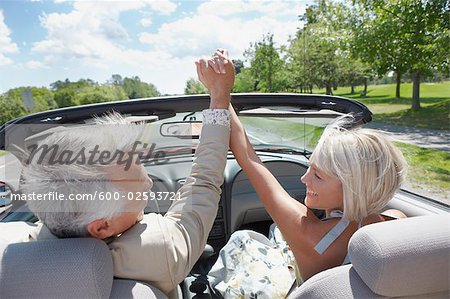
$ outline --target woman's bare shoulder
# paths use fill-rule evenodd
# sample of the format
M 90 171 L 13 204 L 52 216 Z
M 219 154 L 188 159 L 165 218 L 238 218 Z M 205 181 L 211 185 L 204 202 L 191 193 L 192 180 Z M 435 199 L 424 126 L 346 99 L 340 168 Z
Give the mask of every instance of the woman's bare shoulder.
M 368 216 L 362 221 L 362 226 L 374 223 L 392 220 L 399 219 L 407 218 L 407 217 L 402 211 L 394 209 L 390 209 L 378 214 L 372 214 Z
M 390 218 L 386 220 L 399 219 L 407 218 L 406 213 L 405 215 L 402 211 L 395 209 L 390 209 L 386 210 L 379 214 L 381 215 L 388 218 Z

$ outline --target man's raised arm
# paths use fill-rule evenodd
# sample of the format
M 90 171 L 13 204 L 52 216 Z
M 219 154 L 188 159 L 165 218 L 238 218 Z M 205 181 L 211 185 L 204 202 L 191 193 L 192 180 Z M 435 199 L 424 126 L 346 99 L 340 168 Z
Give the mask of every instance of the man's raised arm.
M 183 187 L 179 190 L 181 201 L 174 202 L 165 217 L 168 221 L 167 226 L 172 236 L 178 236 L 174 240 L 174 247 L 176 260 L 174 260 L 174 270 L 176 281 L 182 280 L 189 272 L 204 250 L 206 242 L 216 216 L 221 192 L 220 186 L 223 182 L 223 175 L 229 146 L 230 126 L 230 115 L 228 109 L 231 99 L 230 94 L 234 81 L 234 68 L 231 62 L 226 65 L 223 73 L 218 74 L 207 64 L 213 61 L 202 59 L 196 62 L 199 78 L 208 89 L 211 97 L 210 108 L 203 111 L 203 126 L 199 145 L 197 149 L 191 173 Z
M 196 62 L 197 70 L 200 79 L 208 89 L 211 96 L 210 109 L 203 110 L 203 124 L 200 141 L 197 148 L 191 172 L 182 188 L 178 191 L 177 198 L 173 203 L 164 217 L 158 214 L 147 214 L 141 222 L 124 233 L 109 244 L 114 259 L 114 274 L 118 277 L 146 281 L 168 294 L 176 288 L 189 272 L 204 250 L 207 239 L 215 219 L 217 212 L 227 155 L 229 147 L 230 125 L 230 115 L 228 109 L 230 102 L 230 94 L 234 81 L 234 67 L 230 61 L 222 65 L 222 72 L 215 72 L 211 67 L 218 67 L 214 63 L 214 58 L 209 59 L 202 59 Z

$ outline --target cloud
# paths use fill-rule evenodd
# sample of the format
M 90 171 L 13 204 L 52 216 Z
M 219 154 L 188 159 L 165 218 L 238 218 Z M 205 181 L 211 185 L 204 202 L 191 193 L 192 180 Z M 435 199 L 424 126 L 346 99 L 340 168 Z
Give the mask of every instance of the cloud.
M 152 0 L 146 0 L 142 2 L 144 2 L 148 5 L 154 10 L 164 15 L 168 15 L 172 13 L 176 10 L 177 6 L 178 5 L 174 3 L 169 0 L 156 0 L 158 1 Z
M 279 45 L 286 43 L 290 35 L 294 35 L 299 25 L 297 15 L 304 11 L 304 6 L 296 2 L 262 2 L 255 1 L 227 2 L 208 2 L 199 4 L 196 11 L 179 12 L 178 17 L 160 25 L 159 18 L 153 18 L 153 14 L 169 14 L 177 10 L 177 5 L 169 1 L 119 1 L 114 3 L 99 1 L 69 2 L 73 9 L 66 13 L 45 13 L 40 16 L 41 25 L 47 32 L 46 38 L 32 44 L 32 52 L 44 58 L 34 62 L 29 61 L 24 67 L 36 67 L 43 68 L 47 66 L 60 70 L 65 67 L 64 76 L 70 77 L 79 75 L 103 82 L 105 74 L 119 73 L 124 76 L 139 75 L 143 81 L 154 83 L 163 93 L 182 93 L 185 83 L 189 77 L 196 77 L 193 61 L 201 55 L 209 55 L 214 49 L 221 47 L 229 49 L 233 58 L 241 58 L 244 51 L 251 43 L 262 39 L 263 34 L 273 33 L 275 42 Z M 139 34 L 140 46 L 134 39 L 135 32 L 128 31 L 121 22 L 123 15 L 128 12 L 140 13 L 141 17 L 137 19 L 144 31 Z
M 33 70 L 36 69 L 41 69 L 48 68 L 44 62 L 35 60 L 31 60 L 27 62 L 22 64 L 22 65 L 24 68 Z
M 66 13 L 58 13 L 44 14 L 40 16 L 41 25 L 47 30 L 47 34 L 46 39 L 33 43 L 32 51 L 42 53 L 48 57 L 67 59 L 97 58 L 102 59 L 119 50 L 120 42 L 126 42 L 129 38 L 127 31 L 121 24 L 119 20 L 120 14 L 123 12 L 140 8 L 143 4 L 136 1 L 130 2 L 118 2 L 113 5 L 103 2 L 75 2 L 73 11 Z
M 4 18 L 3 12 L 4 11 L 0 10 L 0 66 L 10 64 L 14 61 L 13 60 L 5 55 L 5 54 L 9 54 L 18 53 L 19 51 L 17 44 L 13 42 L 12 41 L 10 37 L 11 32 L 10 30 L 5 23 Z
M 146 27 L 148 27 L 152 24 L 152 20 L 149 18 L 142 18 L 140 21 L 141 26 Z
M 124 47 L 121 45 L 130 41 L 130 37 L 127 31 L 120 22 L 120 17 L 122 13 L 129 11 L 134 11 L 148 7 L 154 11 L 161 13 L 168 14 L 176 9 L 176 5 L 169 1 L 115 1 L 112 5 L 110 1 L 77 1 L 73 3 L 73 10 L 68 13 L 56 13 L 44 14 L 40 16 L 40 21 L 43 28 L 47 30 L 47 34 L 46 38 L 33 44 L 32 51 L 44 54 L 47 58 L 51 57 L 57 60 L 57 58 L 65 59 L 95 59 L 102 60 L 115 59 L 121 56 Z M 142 19 L 142 24 L 147 26 L 151 24 L 151 19 Z
M 72 3 L 79 3 L 96 2 L 101 5 L 105 4 L 108 6 L 115 6 L 123 2 L 134 2 L 140 6 L 148 6 L 154 11 L 160 14 L 164 15 L 168 15 L 174 12 L 177 8 L 177 4 L 169 0 L 134 0 L 130 1 L 118 0 L 98 0 L 94 1 L 78 0 L 53 0 L 53 2 L 58 4 L 61 3 L 71 2 Z M 40 0 L 31 0 L 34 1 L 42 1 Z
M 274 40 L 278 45 L 286 43 L 290 35 L 295 35 L 299 22 L 295 19 L 280 21 L 279 19 L 268 16 L 263 16 L 246 19 L 234 17 L 235 18 L 225 18 L 220 16 L 203 14 L 187 17 L 162 25 L 156 33 L 142 33 L 139 37 L 140 42 L 148 44 L 153 48 L 170 53 L 175 56 L 181 57 L 195 54 L 200 55 L 209 53 L 218 47 L 228 48 L 231 55 L 241 55 L 249 46 L 251 42 L 255 42 L 262 39 L 263 35 L 269 33 L 274 34 Z
M 289 36 L 295 35 L 299 23 L 297 15 L 304 12 L 305 7 L 297 2 L 275 3 L 273 7 L 266 2 L 261 4 L 257 2 L 248 3 L 232 2 L 218 1 L 220 2 L 210 2 L 200 5 L 195 13 L 184 15 L 173 21 L 162 24 L 155 32 L 142 32 L 139 36 L 140 42 L 146 44 L 153 50 L 167 55 L 172 58 L 164 62 L 164 68 L 158 70 L 161 75 L 152 82 L 159 88 L 181 92 L 190 76 L 196 78 L 196 74 L 192 64 L 195 59 L 202 55 L 208 55 L 217 48 L 221 47 L 229 49 L 231 57 L 242 59 L 242 54 L 249 47 L 251 42 L 261 41 L 263 34 L 274 33 L 274 40 L 278 46 L 287 43 Z M 248 13 L 253 15 L 249 18 Z
M 272 0 L 234 1 L 214 0 L 200 4 L 197 10 L 199 15 L 209 15 L 226 16 L 254 12 L 263 14 L 267 16 L 280 16 L 291 15 L 293 11 L 302 9 L 301 8 L 305 6 L 299 1 L 276 1 Z

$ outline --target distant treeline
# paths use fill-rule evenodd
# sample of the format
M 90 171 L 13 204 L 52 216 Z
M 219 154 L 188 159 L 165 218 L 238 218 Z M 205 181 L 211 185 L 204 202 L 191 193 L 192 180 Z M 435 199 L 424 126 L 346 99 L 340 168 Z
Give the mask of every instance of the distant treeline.
M 139 77 L 123 78 L 119 75 L 115 73 L 107 83 L 100 84 L 90 79 L 81 79 L 73 83 L 67 79 L 63 81 L 58 80 L 50 85 L 50 89 L 43 87 L 23 87 L 11 89 L 4 94 L 0 94 L 0 123 L 4 123 L 9 120 L 26 114 L 64 107 L 104 102 L 121 100 L 160 96 L 159 92 L 153 84 L 142 82 Z

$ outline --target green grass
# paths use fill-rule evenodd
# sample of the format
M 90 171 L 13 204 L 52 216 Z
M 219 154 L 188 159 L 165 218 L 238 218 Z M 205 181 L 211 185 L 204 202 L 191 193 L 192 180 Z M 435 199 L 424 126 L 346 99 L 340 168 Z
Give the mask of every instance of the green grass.
M 241 122 L 248 128 L 259 128 L 255 135 L 260 138 L 271 143 L 283 146 L 294 146 L 300 148 L 304 148 L 311 151 L 314 149 L 324 129 L 325 128 L 303 123 L 303 119 L 288 119 L 252 117 L 240 117 Z
M 0 150 L 0 156 L 3 156 L 7 154 L 7 152 L 5 151 Z
M 408 179 L 413 185 L 413 186 L 421 188 L 441 189 L 443 193 L 450 191 L 450 152 L 428 149 L 409 144 L 398 142 L 395 143 L 401 150 L 405 157 L 409 166 Z
M 334 91 L 334 95 L 341 96 L 354 99 L 363 103 L 374 113 L 374 120 L 387 123 L 398 124 L 415 127 L 443 130 L 449 130 L 450 102 L 450 81 L 440 83 L 422 83 L 420 87 L 420 97 L 421 109 L 417 111 L 411 110 L 412 87 L 412 83 L 403 83 L 401 86 L 401 98 L 395 98 L 395 84 L 377 85 L 372 85 L 368 86 L 367 96 L 363 98 L 360 94 L 363 88 L 362 86 L 355 87 L 355 94 L 350 94 L 350 87 L 339 87 L 338 90 Z M 324 93 L 324 89 L 314 89 L 313 93 Z
M 401 125 L 418 127 L 421 128 L 428 128 L 442 130 L 449 130 L 450 128 L 449 116 L 450 108 L 450 99 L 448 99 L 436 104 L 430 105 L 422 108 L 421 110 L 417 111 L 410 109 L 402 110 L 391 113 L 380 113 L 374 115 L 374 121 L 397 124 Z

